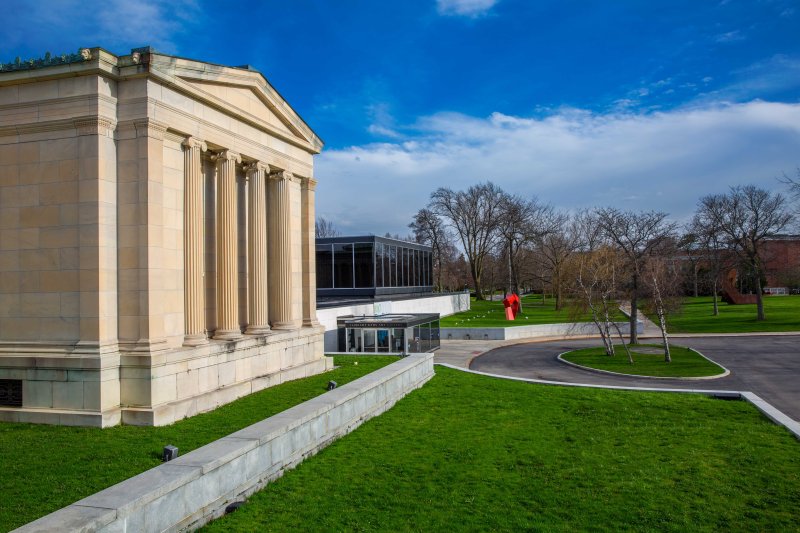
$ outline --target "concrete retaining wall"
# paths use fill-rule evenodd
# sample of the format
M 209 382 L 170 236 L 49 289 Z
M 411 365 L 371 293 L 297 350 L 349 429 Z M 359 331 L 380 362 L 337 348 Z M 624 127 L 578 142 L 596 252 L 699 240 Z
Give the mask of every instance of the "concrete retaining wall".
M 409 392 L 421 386 L 433 376 L 433 354 L 415 354 L 352 382 L 255 424 L 95 494 L 15 530 L 19 532 L 72 531 L 173 531 L 197 527 L 222 514 L 227 505 L 250 495 L 335 439 L 353 430 L 366 420 L 387 410 Z
M 516 326 L 501 328 L 441 328 L 441 340 L 508 340 L 543 337 L 596 336 L 598 332 L 596 326 L 591 323 L 563 323 L 561 324 L 549 324 Z M 626 335 L 629 331 L 629 323 L 619 323 L 621 332 Z M 643 322 L 637 322 L 637 329 L 640 334 L 643 330 Z

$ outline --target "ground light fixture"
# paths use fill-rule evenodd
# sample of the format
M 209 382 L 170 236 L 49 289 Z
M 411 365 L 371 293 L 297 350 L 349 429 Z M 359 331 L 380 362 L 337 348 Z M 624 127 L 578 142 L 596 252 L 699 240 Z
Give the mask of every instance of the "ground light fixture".
M 167 445 L 163 448 L 162 461 L 167 462 L 172 460 L 178 457 L 179 453 L 179 449 L 172 445 Z

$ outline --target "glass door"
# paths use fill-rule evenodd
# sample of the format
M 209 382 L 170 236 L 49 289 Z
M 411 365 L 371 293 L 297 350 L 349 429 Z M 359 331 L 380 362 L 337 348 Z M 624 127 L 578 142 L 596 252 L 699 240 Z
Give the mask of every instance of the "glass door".
M 363 329 L 363 340 L 364 344 L 363 352 L 376 352 L 376 330 L 372 329 Z
M 388 353 L 389 351 L 390 342 L 389 335 L 389 329 L 377 329 L 377 352 Z

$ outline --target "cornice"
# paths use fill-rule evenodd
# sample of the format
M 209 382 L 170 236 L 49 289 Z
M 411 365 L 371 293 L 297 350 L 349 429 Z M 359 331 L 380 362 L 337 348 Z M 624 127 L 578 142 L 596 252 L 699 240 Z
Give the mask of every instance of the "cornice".
M 116 121 L 112 118 L 101 116 L 93 115 L 42 122 L 18 124 L 10 127 L 0 128 L 0 137 L 4 136 L 34 134 L 40 133 L 70 130 L 77 130 L 78 135 L 100 134 L 106 136 L 112 137 L 116 127 Z
M 95 93 L 59 98 L 47 99 L 16 103 L 6 104 L 0 105 L 0 113 L 5 113 L 9 111 L 21 110 L 25 110 L 29 108 L 38 108 L 44 106 L 55 105 L 64 106 L 64 104 L 73 104 L 85 101 L 95 102 L 96 101 L 107 103 L 114 106 L 119 102 L 117 98 L 103 94 Z

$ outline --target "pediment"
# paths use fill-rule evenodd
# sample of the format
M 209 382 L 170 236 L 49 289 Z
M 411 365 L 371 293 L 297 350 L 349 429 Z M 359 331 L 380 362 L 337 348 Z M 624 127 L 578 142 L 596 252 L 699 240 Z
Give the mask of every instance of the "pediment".
M 181 77 L 181 79 L 195 88 L 221 100 L 227 104 L 267 124 L 285 135 L 298 138 L 306 142 L 310 141 L 292 122 L 291 118 L 281 113 L 279 108 L 266 97 L 257 87 L 187 78 Z

